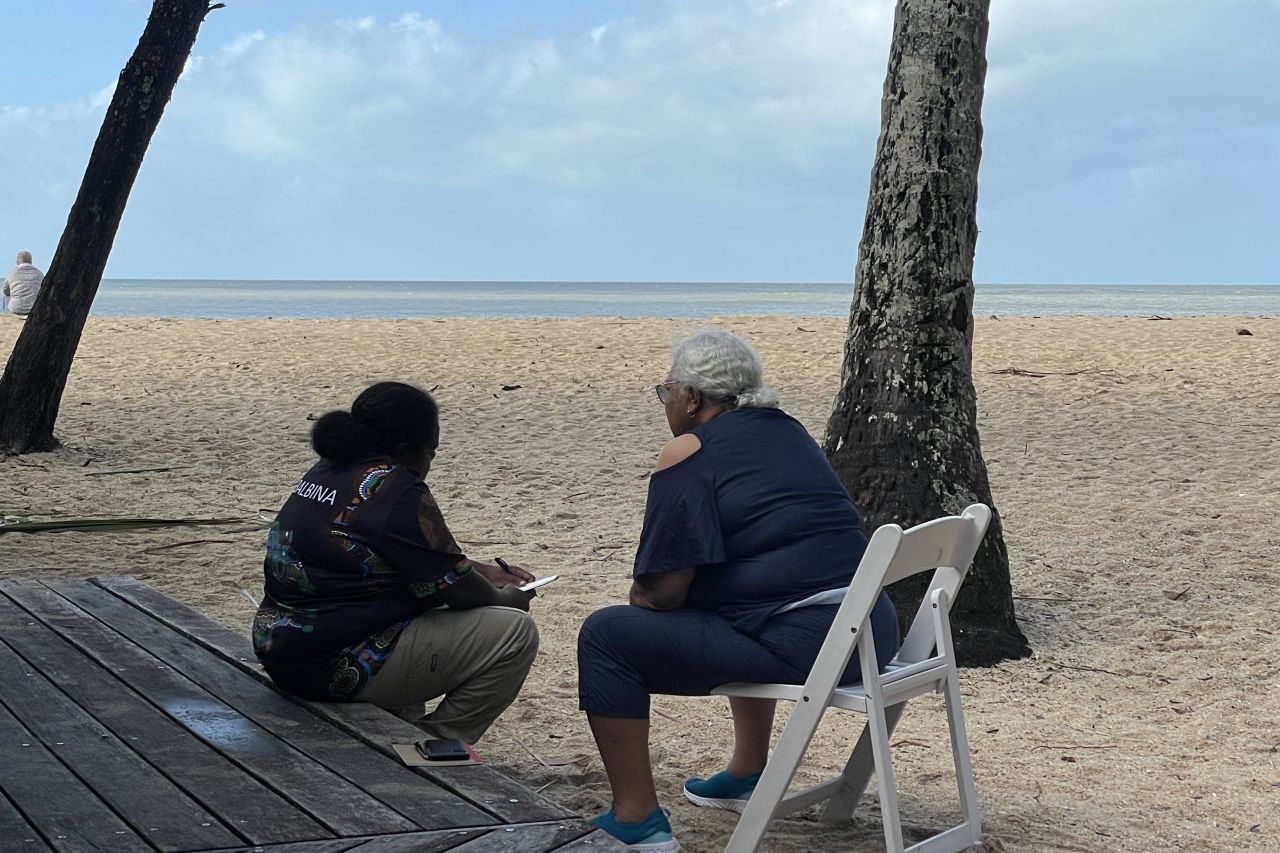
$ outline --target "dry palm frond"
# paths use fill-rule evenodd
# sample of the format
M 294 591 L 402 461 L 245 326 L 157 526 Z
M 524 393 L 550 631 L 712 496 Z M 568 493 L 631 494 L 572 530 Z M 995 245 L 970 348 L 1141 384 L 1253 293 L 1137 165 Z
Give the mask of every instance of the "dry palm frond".
M 50 521 L 23 521 L 0 524 L 0 534 L 12 533 L 67 532 L 114 532 L 137 529 L 163 527 L 236 524 L 245 522 L 243 518 L 210 518 L 188 519 L 138 518 L 107 518 L 103 519 L 79 518 Z

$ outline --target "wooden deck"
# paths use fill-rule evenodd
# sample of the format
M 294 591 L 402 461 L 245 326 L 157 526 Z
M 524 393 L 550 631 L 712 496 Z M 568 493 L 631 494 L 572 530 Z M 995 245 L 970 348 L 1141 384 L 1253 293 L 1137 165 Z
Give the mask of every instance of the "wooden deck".
M 297 702 L 274 690 L 254 659 L 248 639 L 129 577 L 0 582 L 0 847 L 7 851 L 253 851 L 257 853 L 497 853 L 501 851 L 618 851 L 624 848 L 563 808 L 488 767 L 407 768 L 389 746 L 421 739 L 418 729 L 370 705 Z

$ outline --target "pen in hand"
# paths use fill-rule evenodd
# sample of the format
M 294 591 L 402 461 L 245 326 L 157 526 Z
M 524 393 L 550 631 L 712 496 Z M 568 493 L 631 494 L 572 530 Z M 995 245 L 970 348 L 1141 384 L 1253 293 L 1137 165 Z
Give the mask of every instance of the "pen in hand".
M 516 586 L 526 583 L 524 582 L 532 579 L 532 575 L 519 573 L 506 563 L 508 562 L 501 557 L 494 557 L 493 560 L 498 567 L 516 579 Z

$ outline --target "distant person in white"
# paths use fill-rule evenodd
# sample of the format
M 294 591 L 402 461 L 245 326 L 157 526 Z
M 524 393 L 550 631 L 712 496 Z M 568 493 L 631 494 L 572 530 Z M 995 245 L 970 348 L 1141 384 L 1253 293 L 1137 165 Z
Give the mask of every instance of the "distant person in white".
M 31 310 L 42 285 L 43 273 L 32 264 L 32 254 L 28 251 L 19 251 L 16 256 L 16 266 L 5 275 L 3 287 L 3 307 L 6 312 L 18 315 L 27 315 Z

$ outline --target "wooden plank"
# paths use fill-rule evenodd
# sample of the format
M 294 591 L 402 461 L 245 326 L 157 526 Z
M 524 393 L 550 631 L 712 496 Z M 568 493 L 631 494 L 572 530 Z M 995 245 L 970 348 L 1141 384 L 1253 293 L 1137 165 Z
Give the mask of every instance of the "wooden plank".
M 509 827 L 489 832 L 477 839 L 454 848 L 455 853 L 547 853 L 558 849 L 565 844 L 576 840 L 589 832 L 592 827 L 579 820 L 567 822 Z
M 0 590 L 187 729 L 255 777 L 274 788 L 335 834 L 345 836 L 414 830 L 417 826 L 353 785 L 277 738 L 273 733 L 254 723 L 142 648 L 128 640 L 44 586 L 28 581 L 0 581 Z
M 433 829 L 497 824 L 494 817 L 459 796 L 412 772 L 401 762 L 369 749 L 365 743 L 349 736 L 309 712 L 273 688 L 228 665 L 227 661 L 105 590 L 82 581 L 54 580 L 46 585 L 175 668 L 220 700 L 318 763 L 325 766 L 416 824 L 409 829 Z
M 556 849 L 556 853 L 567 851 L 571 853 L 614 853 L 614 851 L 626 851 L 626 846 L 602 830 L 596 830 Z
M 19 654 L 121 740 L 222 819 L 244 839 L 256 845 L 299 839 L 318 839 L 333 835 L 265 785 L 253 778 L 131 690 L 28 613 L 0 594 L 0 636 Z
M 363 841 L 359 838 L 342 838 L 297 842 L 274 845 L 246 847 L 216 851 L 202 851 L 199 853 L 348 853 Z
M 226 848 L 215 851 L 199 851 L 199 853 L 347 853 L 362 842 L 362 838 L 327 839 L 247 847 Z
M 439 853 L 458 849 L 472 839 L 496 832 L 501 832 L 501 829 L 476 831 L 443 833 L 434 833 L 429 836 L 416 834 L 411 835 L 389 836 L 368 840 L 353 848 L 349 853 Z
M 226 627 L 134 578 L 122 576 L 92 578 L 93 583 L 111 592 L 227 660 L 256 679 L 270 685 L 270 679 L 257 663 L 247 637 Z M 536 793 L 492 768 L 482 765 L 438 768 L 414 768 L 417 772 L 486 809 L 507 822 L 533 822 L 577 817 L 573 812 Z M 421 731 L 411 724 L 366 703 L 319 703 L 300 701 L 312 712 L 388 756 L 396 757 L 390 743 L 408 743 L 422 738 Z
M 251 847 L 240 847 L 233 850 L 201 851 L 201 853 L 440 853 L 493 830 L 489 827 L 472 829 L 405 833 L 372 837 L 348 838 Z M 368 847 L 371 844 L 384 844 L 389 846 Z
M 350 846 L 336 847 L 333 841 L 302 843 L 238 850 L 234 853 L 445 853 L 549 853 L 566 849 L 565 844 L 572 845 L 587 838 L 592 841 L 572 848 L 583 853 L 615 853 L 626 849 L 606 834 L 593 831 L 584 821 L 576 820 L 537 824 L 523 824 L 509 827 L 468 830 L 387 835 L 364 839 L 341 839 Z
M 0 641 L 0 700 L 50 752 L 75 774 L 142 837 L 161 851 L 196 850 L 237 844 L 243 841 L 212 815 L 74 703 Z
M 626 848 L 606 833 L 594 830 L 580 819 L 546 824 L 525 824 L 511 827 L 406 833 L 366 838 L 335 839 L 219 851 L 206 851 L 206 853 L 445 853 L 562 853 L 622 853 Z
M 534 792 L 523 784 L 495 769 L 484 765 L 466 765 L 454 767 L 412 767 L 415 771 L 447 789 L 477 804 L 509 824 L 522 824 L 526 822 L 563 820 L 577 816 L 568 809 Z M 373 748 L 399 759 L 390 743 L 411 743 L 422 739 L 422 729 L 367 703 L 314 702 L 307 705 L 319 716 Z
M 0 837 L 13 853 L 48 853 L 50 849 L 38 832 L 28 823 L 15 806 L 4 794 L 0 791 Z
M 438 768 L 418 767 L 413 770 L 491 812 L 507 823 L 517 823 L 564 819 L 577 817 L 572 811 L 534 792 L 518 781 L 491 767 L 482 764 Z M 394 743 L 410 743 L 422 739 L 424 733 L 415 726 L 367 703 L 306 703 L 314 713 L 372 747 L 399 760 L 390 745 Z
M 96 850 L 129 853 L 152 848 L 106 806 L 5 708 L 0 705 L 0 786 L 0 790 L 47 839 L 50 846 L 60 853 L 89 853 Z
M 0 635 L 9 646 L 130 747 L 228 824 L 249 843 L 260 844 L 332 836 L 314 820 L 194 736 L 4 596 L 0 594 Z

